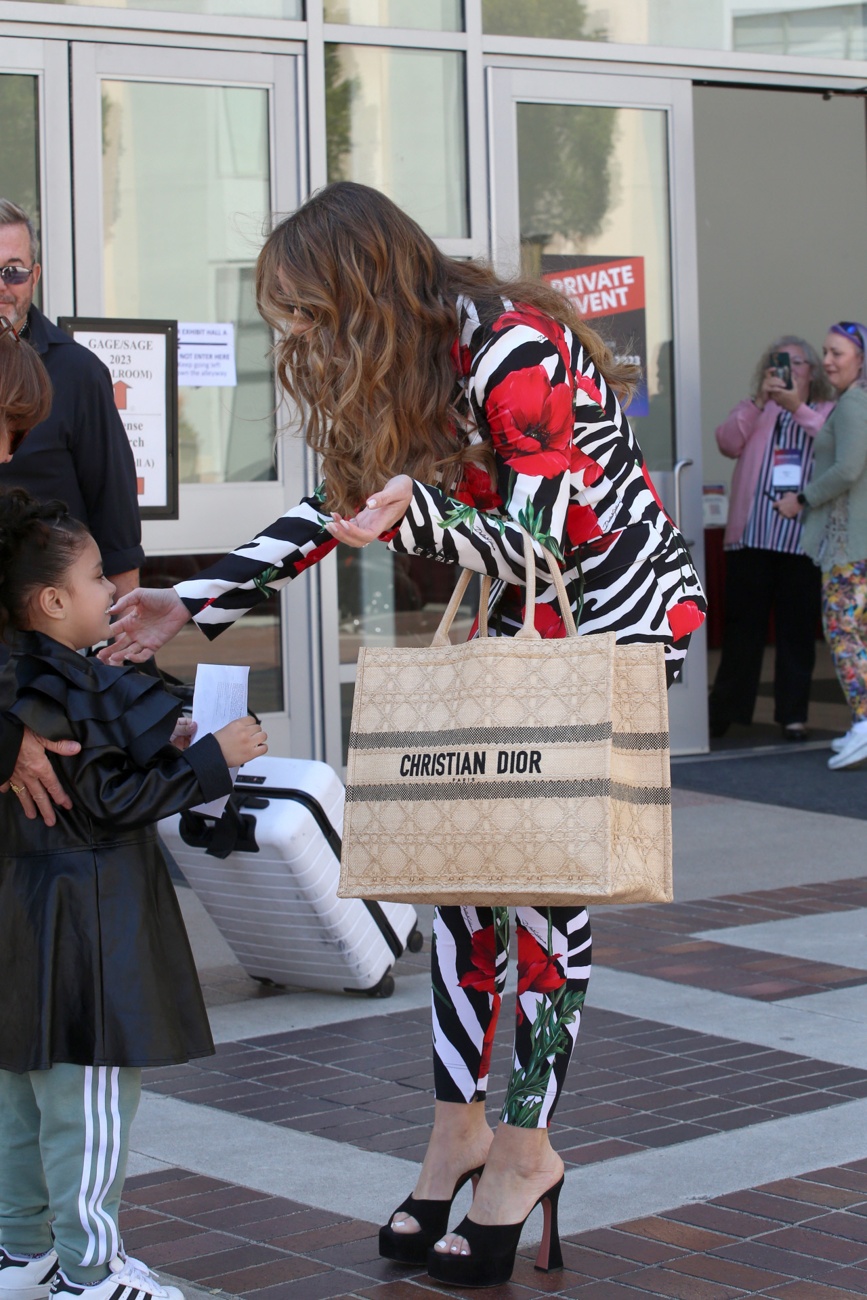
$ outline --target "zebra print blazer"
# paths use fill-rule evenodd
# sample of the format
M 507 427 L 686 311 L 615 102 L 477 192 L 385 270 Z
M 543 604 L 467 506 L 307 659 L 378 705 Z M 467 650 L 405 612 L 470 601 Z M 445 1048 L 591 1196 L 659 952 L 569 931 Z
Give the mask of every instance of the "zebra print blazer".
M 575 594 L 583 587 L 580 631 L 615 631 L 621 641 L 664 641 L 672 680 L 676 676 L 691 632 L 702 623 L 707 604 L 682 538 L 664 512 L 633 433 L 616 397 L 570 330 L 533 308 L 500 300 L 493 306 L 458 300 L 460 334 L 455 344 L 457 437 L 471 443 L 489 439 L 495 453 L 497 485 L 477 466 L 468 465 L 458 488 L 449 495 L 438 485 L 415 482 L 408 512 L 386 540 L 391 549 L 461 566 L 493 577 L 504 630 L 519 619 L 525 578 L 521 526 L 563 563 L 564 576 Z M 325 529 L 324 486 L 254 538 L 175 590 L 210 639 L 338 545 Z M 537 625 L 546 637 L 564 635 L 553 588 L 539 575 Z

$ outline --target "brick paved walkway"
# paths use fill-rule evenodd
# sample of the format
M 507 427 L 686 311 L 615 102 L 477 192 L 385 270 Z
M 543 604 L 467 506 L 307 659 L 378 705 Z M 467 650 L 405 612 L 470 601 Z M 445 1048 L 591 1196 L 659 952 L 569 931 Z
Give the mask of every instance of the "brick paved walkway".
M 555 1117 L 552 1139 L 568 1165 L 591 1163 L 651 1147 L 666 1146 L 792 1114 L 824 1109 L 867 1094 L 867 1072 L 596 1009 L 591 1004 L 584 1014 L 576 1057 Z M 433 1115 L 429 1014 L 424 1010 L 396 1017 L 382 1014 L 317 1031 L 303 1031 L 220 1045 L 215 1057 L 145 1074 L 147 1090 L 408 1159 L 422 1160 Z M 495 1048 L 491 1075 L 502 1082 L 489 1093 L 492 1114 L 502 1102 L 511 1048 L 505 1032 Z
M 697 932 L 867 907 L 867 879 L 854 879 L 640 908 L 598 908 L 592 915 L 594 959 L 598 964 L 657 978 L 760 1000 L 776 1000 L 867 983 L 867 971 L 766 953 L 692 937 Z
M 535 1271 L 532 1253 L 520 1255 L 511 1284 L 500 1288 L 464 1292 L 434 1286 L 422 1270 L 401 1268 L 378 1258 L 376 1226 L 177 1169 L 129 1180 L 121 1222 L 127 1248 L 177 1278 L 251 1300 L 320 1300 L 327 1297 L 368 1297 L 372 1300 L 413 1300 L 428 1293 L 516 1300 L 541 1295 L 579 1297 L 583 1300 L 622 1300 L 647 1295 L 702 1300 L 758 1295 L 789 1300 L 836 1300 L 867 1295 L 867 1160 L 750 1189 L 655 1216 L 564 1238 L 564 1271 L 547 1275 Z
M 708 1197 L 672 1210 L 564 1237 L 565 1271 L 549 1275 L 536 1273 L 529 1245 L 507 1287 L 464 1293 L 508 1300 L 546 1295 L 606 1300 L 650 1295 L 705 1300 L 754 1295 L 801 1300 L 834 1300 L 867 1295 L 867 1160 L 848 1160 L 848 1113 L 840 1112 L 844 1138 L 831 1167 L 801 1173 L 824 1158 L 809 1126 L 867 1096 L 867 1051 L 840 1054 L 860 1068 L 713 1033 L 713 1021 L 682 1029 L 653 1018 L 652 994 L 634 1015 L 631 1000 L 614 1010 L 594 1005 L 592 983 L 576 1056 L 551 1132 L 555 1145 L 573 1170 L 574 1206 L 570 1226 L 628 1218 L 634 1162 L 650 1160 L 634 1176 L 653 1180 L 663 1158 L 677 1158 L 700 1167 L 700 1152 L 719 1140 L 774 1144 L 775 1126 L 798 1122 L 807 1160 L 787 1167 L 797 1176 L 742 1189 L 718 1197 L 670 1183 L 652 1206 L 669 1206 L 688 1196 Z M 163 1097 L 190 1104 L 190 1125 L 202 1116 L 245 1117 L 267 1165 L 269 1134 L 288 1129 L 324 1144 L 338 1172 L 349 1147 L 415 1162 L 422 1158 L 432 1117 L 429 1014 L 421 980 L 418 999 L 398 1014 L 388 1003 L 348 1001 L 340 1022 L 222 1042 L 214 1058 L 145 1074 L 145 1087 L 158 1107 Z M 272 1193 L 288 1189 L 263 1178 L 259 1190 L 173 1166 L 180 1159 L 223 1176 L 227 1157 L 212 1149 L 198 1166 L 196 1147 L 158 1157 L 165 1167 L 129 1180 L 122 1220 L 126 1248 L 152 1266 L 203 1291 L 258 1300 L 317 1300 L 333 1296 L 410 1300 L 430 1294 L 465 1294 L 435 1287 L 421 1270 L 404 1270 L 378 1257 L 376 1223 Z M 835 1009 L 867 982 L 867 969 L 805 961 L 694 936 L 711 930 L 813 917 L 826 926 L 835 914 L 867 908 L 867 882 L 861 879 L 760 891 L 658 907 L 599 909 L 593 914 L 595 963 L 649 979 L 640 989 L 674 987 L 725 995 L 755 1016 L 798 1015 L 822 993 L 820 1015 L 845 1026 L 849 1011 Z M 492 1063 L 491 1117 L 501 1100 L 512 1045 L 506 1010 Z M 610 1212 L 583 1219 L 597 1174 L 601 1185 L 624 1170 Z M 236 969 L 205 983 L 218 1003 L 236 999 L 245 979 Z M 401 960 L 398 983 L 427 968 L 427 954 Z M 740 1162 L 718 1187 L 739 1188 Z M 787 1026 L 793 1045 L 808 1047 L 809 1037 Z M 731 1035 L 741 1025 L 740 1012 L 726 1022 Z M 825 1033 L 828 1055 L 839 1042 Z M 330 1183 L 320 1205 L 331 1205 Z M 366 1196 L 353 1205 L 366 1213 Z

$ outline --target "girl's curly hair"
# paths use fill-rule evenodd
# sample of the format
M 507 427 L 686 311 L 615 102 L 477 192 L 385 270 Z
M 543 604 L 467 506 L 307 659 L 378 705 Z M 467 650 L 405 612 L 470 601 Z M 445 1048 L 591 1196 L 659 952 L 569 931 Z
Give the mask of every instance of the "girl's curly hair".
M 45 587 L 63 585 L 68 570 L 77 559 L 90 535 L 87 529 L 70 515 L 62 501 L 41 502 L 19 487 L 0 491 L 0 637 L 6 640 L 9 632 L 28 629 L 30 602 L 37 591 Z

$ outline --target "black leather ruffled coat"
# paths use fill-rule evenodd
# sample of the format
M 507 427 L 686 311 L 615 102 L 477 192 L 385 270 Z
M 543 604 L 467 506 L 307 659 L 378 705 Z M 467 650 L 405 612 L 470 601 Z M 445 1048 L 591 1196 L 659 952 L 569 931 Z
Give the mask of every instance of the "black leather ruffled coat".
M 27 819 L 15 794 L 0 795 L 0 831 L 4 850 L 0 866 L 0 1068 L 17 1072 L 48 1068 L 55 1062 L 113 1066 L 150 1066 L 177 1063 L 213 1052 L 213 1043 L 185 927 L 153 825 L 159 818 L 230 792 L 231 779 L 217 742 L 209 735 L 182 753 L 168 743 L 181 705 L 155 679 L 130 668 L 114 668 L 78 654 L 37 632 L 21 636 L 15 660 L 19 694 L 12 712 L 34 731 L 52 739 L 71 737 L 82 743 L 81 753 L 71 758 L 50 757 L 74 805 L 71 810 L 58 809 L 55 827 Z

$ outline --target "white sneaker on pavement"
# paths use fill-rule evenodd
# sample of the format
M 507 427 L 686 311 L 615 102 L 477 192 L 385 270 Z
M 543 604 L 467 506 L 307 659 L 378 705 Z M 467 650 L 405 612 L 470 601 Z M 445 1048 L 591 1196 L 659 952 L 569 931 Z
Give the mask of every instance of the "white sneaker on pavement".
M 867 729 L 860 729 L 856 732 L 850 731 L 844 739 L 844 744 L 831 758 L 827 763 L 830 770 L 842 770 L 856 767 L 867 760 Z
M 86 1300 L 111 1300 L 122 1295 L 124 1300 L 184 1300 L 183 1294 L 177 1287 L 160 1285 L 156 1275 L 142 1262 L 126 1255 L 120 1255 L 109 1261 L 110 1275 L 101 1282 L 89 1285 L 74 1283 L 67 1278 L 61 1268 L 57 1271 L 50 1293 L 52 1300 L 77 1300 L 82 1297 Z
M 850 741 L 854 733 L 850 730 L 842 736 L 834 738 L 830 743 L 831 750 L 835 753 L 839 753 Z
M 0 1300 L 44 1300 L 48 1297 L 51 1283 L 59 1268 L 57 1253 L 53 1249 L 41 1255 L 35 1256 L 19 1256 L 11 1254 L 0 1246 Z

